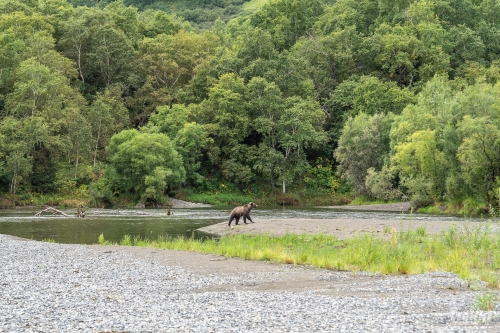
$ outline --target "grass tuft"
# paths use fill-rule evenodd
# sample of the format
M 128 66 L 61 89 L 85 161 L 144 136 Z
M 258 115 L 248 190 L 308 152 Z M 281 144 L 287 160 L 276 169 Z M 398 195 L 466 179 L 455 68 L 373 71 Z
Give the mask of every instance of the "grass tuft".
M 51 243 L 56 243 L 55 239 L 53 238 L 46 238 L 42 240 L 42 242 Z
M 475 305 L 476 309 L 484 311 L 491 311 L 495 310 L 495 303 L 497 299 L 497 295 L 496 295 L 492 293 L 484 293 L 482 294 L 477 296 L 476 302 Z

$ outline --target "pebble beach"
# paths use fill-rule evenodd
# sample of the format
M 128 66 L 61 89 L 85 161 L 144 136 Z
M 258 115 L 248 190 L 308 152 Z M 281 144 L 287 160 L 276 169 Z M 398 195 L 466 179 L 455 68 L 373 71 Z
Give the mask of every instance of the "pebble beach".
M 360 272 L 338 272 L 286 265 L 219 259 L 206 255 L 147 249 L 140 249 L 135 253 L 116 247 L 57 244 L 26 240 L 0 234 L 0 332 L 444 332 L 500 332 L 500 307 L 492 311 L 477 310 L 477 300 L 489 291 L 479 284 L 472 288 L 453 274 L 444 272 L 407 276 L 378 276 Z M 191 269 L 189 256 L 194 256 L 206 264 L 206 268 Z M 170 261 L 160 259 L 168 256 Z

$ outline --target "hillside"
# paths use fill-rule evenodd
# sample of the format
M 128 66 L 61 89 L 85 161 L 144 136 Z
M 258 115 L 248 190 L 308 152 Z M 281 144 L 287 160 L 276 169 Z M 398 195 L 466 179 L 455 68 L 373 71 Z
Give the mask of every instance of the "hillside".
M 124 0 L 125 6 L 132 6 L 137 8 L 141 11 L 148 10 L 160 10 L 170 14 L 174 14 L 185 19 L 200 28 L 211 28 L 216 19 L 220 19 L 225 22 L 240 15 L 245 15 L 258 9 L 269 0 L 155 0 Z M 103 6 L 108 4 L 112 1 L 106 0 L 102 1 L 94 0 L 69 0 L 75 6 Z
M 154 205 L 165 203 L 169 195 L 188 200 L 195 195 L 221 197 L 223 202 L 242 203 L 256 197 L 280 204 L 312 203 L 330 205 L 356 196 L 369 200 L 392 201 L 409 200 L 413 207 L 433 206 L 461 213 L 495 213 L 500 207 L 500 119 L 498 109 L 500 94 L 500 8 L 497 2 L 464 0 L 408 0 L 396 6 L 389 0 L 349 0 L 201 1 L 169 1 L 144 3 L 105 2 L 89 7 L 63 1 L 0 0 L 0 194 L 11 195 L 24 204 L 49 200 L 102 206 L 139 203 Z

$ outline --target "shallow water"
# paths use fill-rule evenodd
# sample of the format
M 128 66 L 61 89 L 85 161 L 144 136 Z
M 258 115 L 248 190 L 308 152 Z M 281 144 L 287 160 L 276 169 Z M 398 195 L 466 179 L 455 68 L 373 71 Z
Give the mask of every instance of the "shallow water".
M 201 238 L 209 236 L 196 231 L 196 229 L 213 224 L 227 221 L 230 212 L 233 207 L 212 207 L 208 208 L 173 209 L 169 217 L 165 209 L 87 209 L 85 218 L 68 217 L 47 214 L 41 217 L 33 216 L 41 209 L 32 209 L 0 210 L 0 234 L 7 234 L 29 239 L 40 240 L 51 239 L 59 243 L 80 244 L 95 244 L 100 234 L 104 234 L 105 239 L 116 242 L 122 239 L 124 235 L 138 236 L 155 240 L 160 236 L 178 237 L 179 236 Z M 463 217 L 449 216 L 440 216 L 387 212 L 345 211 L 322 208 L 264 208 L 253 209 L 251 216 L 254 221 L 267 218 L 350 219 L 425 220 L 458 221 L 465 221 Z M 69 215 L 73 215 L 76 209 L 62 210 Z M 466 221 L 484 221 L 484 219 L 475 218 Z

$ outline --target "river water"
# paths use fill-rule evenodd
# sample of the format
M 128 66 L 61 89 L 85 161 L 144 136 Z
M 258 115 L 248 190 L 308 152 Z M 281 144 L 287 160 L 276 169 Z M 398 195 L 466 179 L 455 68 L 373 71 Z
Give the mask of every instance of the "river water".
M 24 238 L 38 240 L 53 240 L 59 243 L 78 244 L 95 244 L 100 234 L 104 234 L 105 239 L 116 242 L 122 239 L 124 235 L 128 235 L 155 240 L 160 236 L 204 238 L 208 235 L 196 231 L 196 229 L 213 224 L 227 221 L 232 207 L 211 207 L 207 208 L 172 209 L 172 215 L 167 215 L 166 209 L 87 209 L 85 218 L 67 217 L 60 215 L 46 215 L 39 217 L 33 216 L 41 209 L 30 209 L 0 210 L 0 234 L 7 234 Z M 260 219 L 268 218 L 349 219 L 385 219 L 389 220 L 398 219 L 455 221 L 464 219 L 463 217 L 385 212 L 367 212 L 334 210 L 326 208 L 276 208 L 260 207 L 252 211 L 252 218 L 256 223 Z M 76 209 L 62 210 L 69 215 L 73 215 Z M 475 219 L 467 218 L 466 221 L 484 221 L 484 219 Z

